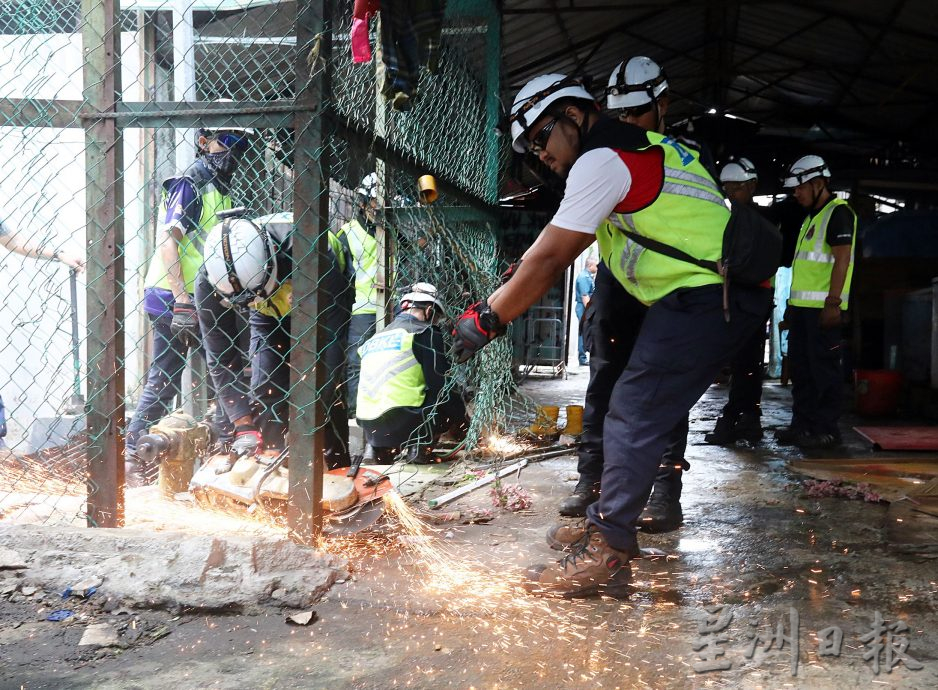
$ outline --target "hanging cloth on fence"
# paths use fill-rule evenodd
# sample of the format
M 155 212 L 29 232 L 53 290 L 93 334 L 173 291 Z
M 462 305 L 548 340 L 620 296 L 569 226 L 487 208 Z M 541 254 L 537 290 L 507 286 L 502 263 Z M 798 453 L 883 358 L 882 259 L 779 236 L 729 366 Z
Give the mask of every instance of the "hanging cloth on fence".
M 372 56 L 369 38 L 369 20 L 380 8 L 380 0 L 355 0 L 353 7 L 353 17 L 350 37 L 352 54 L 354 63 L 366 63 L 371 61 Z
M 419 68 L 425 65 L 430 73 L 436 73 L 439 64 L 442 24 L 445 8 L 445 0 L 382 0 L 381 36 L 382 60 L 384 68 L 379 76 L 382 91 L 391 101 L 395 110 L 409 110 L 411 98 L 415 95 Z

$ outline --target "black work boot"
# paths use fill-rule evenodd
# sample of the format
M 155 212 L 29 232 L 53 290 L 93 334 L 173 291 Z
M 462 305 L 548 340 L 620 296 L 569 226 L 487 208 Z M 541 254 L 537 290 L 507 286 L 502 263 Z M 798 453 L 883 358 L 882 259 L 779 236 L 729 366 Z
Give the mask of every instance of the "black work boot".
M 673 531 L 679 528 L 683 521 L 683 516 L 680 500 L 682 489 L 682 474 L 685 467 L 679 464 L 672 463 L 660 466 L 654 482 L 652 493 L 647 504 L 635 525 L 641 530 L 650 533 L 663 533 Z M 684 460 L 684 465 L 689 466 Z
M 563 500 L 559 506 L 559 511 L 560 515 L 570 517 L 585 517 L 587 508 L 599 498 L 600 488 L 600 483 L 589 480 L 585 480 L 581 478 L 577 484 L 572 495 Z
M 706 434 L 704 439 L 707 444 L 723 446 L 733 443 L 736 439 L 734 431 L 738 417 L 736 414 L 728 414 L 724 412 L 717 420 L 716 424 L 712 432 Z
M 745 412 L 740 414 L 736 421 L 734 428 L 735 440 L 743 440 L 754 446 L 761 442 L 763 431 L 761 424 L 761 416 L 756 412 Z

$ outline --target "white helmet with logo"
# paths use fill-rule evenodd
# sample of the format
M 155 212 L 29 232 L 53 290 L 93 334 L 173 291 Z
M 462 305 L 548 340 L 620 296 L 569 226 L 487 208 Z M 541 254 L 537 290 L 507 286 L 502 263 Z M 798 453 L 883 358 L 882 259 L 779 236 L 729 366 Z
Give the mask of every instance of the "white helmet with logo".
M 636 56 L 625 62 L 620 62 L 610 75 L 606 91 L 607 99 L 607 109 L 611 110 L 641 106 L 659 98 L 669 88 L 665 73 L 656 62 L 645 56 Z
M 257 299 L 263 299 L 271 296 L 279 286 L 277 261 L 274 244 L 263 226 L 243 217 L 225 219 L 213 227 L 206 238 L 203 252 L 206 275 L 216 292 L 234 304 L 246 305 Z
M 527 149 L 526 133 L 534 123 L 545 111 L 550 104 L 562 98 L 574 98 L 594 101 L 593 97 L 584 87 L 580 80 L 562 74 L 555 73 L 542 75 L 531 80 L 518 92 L 512 105 L 510 118 L 512 146 L 517 153 L 525 153 Z
M 794 188 L 807 181 L 819 177 L 829 178 L 831 173 L 826 163 L 820 156 L 814 155 L 806 155 L 796 161 L 790 168 L 788 172 L 788 176 L 783 180 L 783 187 L 788 188 Z
M 754 181 L 758 179 L 758 175 L 754 165 L 748 158 L 740 158 L 737 160 L 729 163 L 724 166 L 720 173 L 720 182 L 741 182 Z
M 408 292 L 403 295 L 400 300 L 401 308 L 406 309 L 415 306 L 433 304 L 443 309 L 442 303 L 438 299 L 438 292 L 436 287 L 432 284 L 425 282 L 418 282 L 408 287 Z

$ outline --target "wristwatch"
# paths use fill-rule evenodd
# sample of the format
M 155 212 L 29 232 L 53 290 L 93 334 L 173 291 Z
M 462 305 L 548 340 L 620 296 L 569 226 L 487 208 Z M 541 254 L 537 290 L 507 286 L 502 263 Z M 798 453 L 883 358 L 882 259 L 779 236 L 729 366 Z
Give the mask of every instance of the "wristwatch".
M 496 314 L 486 302 L 479 311 L 479 325 L 492 337 L 503 335 L 507 331 L 507 327 L 502 323 L 497 313 Z

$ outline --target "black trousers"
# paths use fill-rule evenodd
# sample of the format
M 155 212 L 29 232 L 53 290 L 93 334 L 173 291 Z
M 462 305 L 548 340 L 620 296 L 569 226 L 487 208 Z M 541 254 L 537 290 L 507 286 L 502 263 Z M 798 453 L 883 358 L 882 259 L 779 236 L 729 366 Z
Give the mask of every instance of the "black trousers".
M 581 483 L 599 483 L 602 476 L 604 463 L 603 439 L 605 418 L 608 412 L 613 389 L 629 361 L 648 309 L 624 289 L 605 264 L 600 262 L 595 279 L 595 289 L 591 299 L 593 313 L 590 323 L 590 379 L 585 397 L 583 427 L 578 450 L 578 469 Z M 673 430 L 666 450 L 662 457 L 662 464 L 683 464 L 688 432 L 688 418 L 686 414 Z
M 747 340 L 731 361 L 730 368 L 732 377 L 727 403 L 723 410 L 723 416 L 732 417 L 745 413 L 761 416 L 762 377 L 763 372 L 766 331 L 765 327 L 756 330 Z
M 792 387 L 792 427 L 812 433 L 839 436 L 838 423 L 843 407 L 843 372 L 841 358 L 841 328 L 826 329 L 821 327 L 819 321 L 821 309 L 789 306 L 786 312 L 786 319 L 789 325 L 789 349 L 788 353 Z

